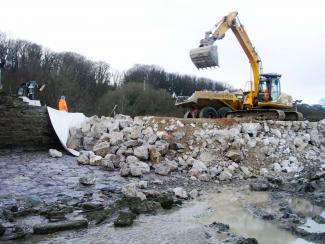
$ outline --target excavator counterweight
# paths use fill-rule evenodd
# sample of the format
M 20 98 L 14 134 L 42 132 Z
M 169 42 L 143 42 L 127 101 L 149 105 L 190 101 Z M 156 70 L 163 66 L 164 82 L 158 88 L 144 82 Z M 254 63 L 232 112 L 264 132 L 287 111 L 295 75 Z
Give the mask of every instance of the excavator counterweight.
M 216 45 L 208 45 L 210 46 L 205 46 L 193 49 L 190 52 L 190 57 L 194 65 L 199 69 L 216 67 L 217 66 L 219 67 L 218 53 L 218 49 Z

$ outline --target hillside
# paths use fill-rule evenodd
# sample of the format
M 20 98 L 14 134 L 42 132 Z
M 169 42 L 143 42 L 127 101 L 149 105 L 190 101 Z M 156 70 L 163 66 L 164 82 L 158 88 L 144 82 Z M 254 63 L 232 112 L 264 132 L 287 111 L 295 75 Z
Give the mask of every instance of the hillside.
M 5 34 L 0 34 L 0 55 L 3 56 L 8 51 L 8 59 L 13 63 L 11 67 L 3 70 L 2 79 L 5 94 L 15 95 L 19 85 L 27 81 L 36 80 L 40 85 L 47 84 L 44 92 L 37 94 L 42 103 L 56 108 L 58 100 L 61 95 L 65 95 L 68 102 L 69 110 L 82 112 L 88 115 L 109 115 L 115 112 L 133 116 L 142 115 L 154 115 L 183 117 L 184 109 L 174 107 L 175 100 L 174 95 L 181 96 L 190 96 L 194 91 L 205 90 L 220 91 L 233 88 L 227 83 L 200 77 L 177 73 L 171 73 L 158 66 L 138 64 L 123 72 L 116 71 L 106 62 L 90 60 L 80 54 L 69 52 L 56 53 L 30 41 L 8 39 Z M 298 108 L 308 120 L 315 121 L 325 118 L 325 109 L 318 105 L 300 104 Z
M 318 121 L 324 119 L 325 119 L 325 108 L 320 105 L 316 104 L 318 105 L 299 104 L 298 107 L 298 111 L 302 112 L 303 113 L 305 118 L 310 121 Z

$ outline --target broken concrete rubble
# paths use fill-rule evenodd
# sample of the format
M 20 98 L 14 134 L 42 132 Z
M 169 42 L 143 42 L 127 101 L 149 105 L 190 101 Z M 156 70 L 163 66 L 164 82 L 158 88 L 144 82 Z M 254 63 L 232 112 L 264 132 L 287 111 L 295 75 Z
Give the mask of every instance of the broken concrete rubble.
M 197 189 L 193 189 L 193 190 L 189 192 L 189 194 L 192 199 L 196 199 L 199 195 L 199 193 Z
M 85 220 L 75 220 L 73 221 L 68 221 L 56 223 L 50 223 L 46 224 L 36 225 L 33 227 L 33 230 L 35 234 L 47 234 L 54 233 L 59 231 L 75 229 L 86 228 L 88 227 L 88 222 Z
M 81 177 L 79 180 L 80 184 L 88 186 L 89 185 L 94 185 L 96 181 L 96 179 L 92 176 L 83 176 L 85 177 Z
M 108 135 L 110 142 L 111 145 L 114 146 L 120 144 L 122 141 L 123 143 L 123 140 L 124 134 L 120 132 L 116 132 L 114 131 L 108 134 Z
M 127 197 L 136 197 L 142 199 L 140 200 L 145 200 L 146 198 L 145 194 L 140 191 L 135 183 L 131 183 L 127 185 L 122 188 L 122 193 Z
M 253 181 L 250 183 L 250 189 L 253 191 L 265 191 L 269 189 L 269 184 L 268 182 L 264 180 L 258 180 L 260 179 Z
M 227 152 L 226 157 L 237 163 L 241 161 L 242 157 L 242 154 L 240 150 L 238 149 L 234 149 L 230 150 Z
M 149 157 L 148 148 L 147 146 L 142 146 L 134 148 L 134 155 L 140 159 L 144 160 L 148 160 Z
M 221 181 L 231 180 L 232 179 L 232 175 L 229 171 L 229 170 L 226 169 L 224 170 L 220 173 L 219 178 Z
M 181 187 L 177 187 L 173 189 L 173 191 L 176 197 L 183 198 L 181 199 L 186 199 L 188 198 L 188 194 L 187 194 L 186 190 L 185 190 Z
M 251 136 L 256 137 L 258 133 L 258 132 L 262 130 L 262 127 L 260 123 L 243 123 L 241 124 L 242 128 L 242 132 L 249 134 Z
M 97 166 L 101 165 L 103 157 L 102 159 L 102 156 L 94 155 L 96 154 L 91 153 L 89 157 L 89 161 L 90 165 L 97 165 Z
M 159 175 L 166 176 L 171 172 L 171 169 L 168 165 L 164 164 L 159 164 L 155 169 L 155 173 Z
M 133 222 L 136 217 L 137 216 L 133 213 L 132 212 L 120 211 L 118 216 L 114 222 L 114 226 L 119 227 L 124 227 L 132 225 Z
M 192 176 L 197 176 L 201 173 L 203 172 L 207 172 L 207 168 L 205 164 L 203 162 L 196 160 L 195 160 L 191 169 L 189 172 Z
M 164 140 L 159 140 L 161 141 L 157 141 L 155 144 L 155 146 L 160 154 L 164 156 L 168 151 L 169 145 L 169 143 Z
M 59 158 L 63 156 L 63 154 L 59 151 L 55 149 L 49 149 L 49 155 L 54 158 Z
M 77 159 L 78 163 L 86 165 L 90 163 L 89 157 L 89 153 L 85 152 L 87 151 L 82 151 Z
M 113 162 L 110 160 L 106 158 L 104 158 L 101 163 L 102 166 L 104 166 L 106 170 L 110 171 L 114 171 L 115 168 Z
M 100 143 L 99 143 L 94 146 L 93 148 L 93 152 L 97 155 L 103 157 L 104 157 L 108 154 L 110 147 L 110 143 L 105 141 Z
M 325 130 L 324 121 L 317 122 L 299 121 L 267 121 L 251 123 L 234 123 L 230 125 L 222 125 L 205 123 L 201 126 L 191 123 L 170 118 L 161 120 L 154 117 L 137 117 L 133 119 L 127 116 L 117 115 L 116 118 L 99 117 L 92 117 L 79 129 L 71 129 L 70 135 L 75 141 L 79 138 L 81 142 L 74 141 L 74 143 L 83 145 L 83 150 L 87 150 L 93 143 L 92 152 L 86 152 L 82 151 L 78 159 L 79 164 L 86 164 L 103 166 L 110 170 L 119 169 L 121 176 L 133 176 L 140 177 L 150 172 L 165 176 L 176 170 L 185 172 L 189 178 L 193 177 L 202 181 L 209 181 L 214 180 L 227 181 L 237 179 L 249 178 L 255 175 L 267 176 L 271 173 L 285 173 L 292 174 L 302 172 L 305 164 L 312 165 L 320 165 L 324 152 Z
M 247 191 L 271 191 L 257 194 L 270 194 L 272 201 L 277 198 L 281 187 L 286 187 L 289 181 L 296 190 L 295 193 L 300 192 L 309 196 L 315 194 L 314 203 L 325 207 L 320 191 L 325 178 L 325 155 L 324 150 L 325 122 L 281 122 L 267 121 L 254 123 L 254 127 L 246 124 L 244 130 L 241 123 L 235 122 L 223 124 L 218 121 L 199 123 L 180 119 L 182 126 L 168 118 L 161 119 L 156 117 L 135 119 L 118 116 L 113 119 L 93 118 L 79 130 L 73 130 L 80 135 L 73 138 L 80 138 L 81 151 L 77 161 L 68 155 L 48 161 L 56 163 L 69 159 L 69 170 L 63 170 L 53 174 L 55 179 L 65 180 L 69 191 L 66 195 L 61 197 L 61 191 L 50 197 L 59 199 L 60 203 L 77 210 L 83 210 L 82 217 L 87 219 L 91 227 L 100 223 L 113 223 L 119 215 L 120 210 L 136 214 L 151 211 L 156 203 L 165 210 L 178 205 L 185 199 L 195 199 L 200 191 L 200 202 L 208 189 L 217 194 L 228 186 L 232 190 L 240 186 Z M 139 206 L 130 208 L 121 205 L 122 208 L 111 210 L 109 204 L 121 198 L 125 201 L 140 201 Z M 70 218 L 70 214 L 58 214 L 51 218 L 46 217 L 46 221 L 65 221 Z M 122 216 L 120 219 L 123 225 L 132 224 L 132 216 Z M 20 209 L 10 208 L 8 218 L 23 213 Z M 89 151 L 83 144 L 86 137 L 94 145 Z M 44 186 L 49 187 L 53 184 L 48 178 L 39 180 Z M 252 213 L 267 219 L 272 218 L 260 210 Z M 76 198 L 72 192 L 73 188 L 85 192 Z M 111 138 L 120 135 L 115 145 L 111 145 Z M 294 138 L 300 138 L 304 146 L 304 151 Z M 282 215 L 292 217 L 290 213 L 275 215 L 271 212 L 275 219 Z M 174 129 L 169 132 L 163 129 L 167 127 Z M 79 177 L 84 175 L 88 177 L 79 181 Z M 129 137 L 135 127 L 136 133 Z M 66 164 L 60 164 L 60 168 L 65 168 Z M 63 173 L 71 172 L 67 178 Z M 93 129 L 96 123 L 102 124 Z M 287 187 L 289 192 L 293 187 Z
M 137 162 L 131 163 L 129 164 L 130 172 L 132 176 L 142 176 L 142 175 L 150 172 L 150 168 L 148 164 L 144 162 L 139 161 Z

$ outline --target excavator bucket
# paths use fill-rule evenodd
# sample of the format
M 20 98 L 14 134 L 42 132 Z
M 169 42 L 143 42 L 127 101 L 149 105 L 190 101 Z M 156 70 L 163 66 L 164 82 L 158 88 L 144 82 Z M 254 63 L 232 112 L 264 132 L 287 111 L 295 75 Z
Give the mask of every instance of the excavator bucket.
M 217 46 L 215 46 L 209 45 L 211 46 L 206 46 L 193 49 L 190 52 L 190 57 L 195 66 L 199 69 L 204 68 L 208 68 L 218 66 L 219 68 L 218 55 Z

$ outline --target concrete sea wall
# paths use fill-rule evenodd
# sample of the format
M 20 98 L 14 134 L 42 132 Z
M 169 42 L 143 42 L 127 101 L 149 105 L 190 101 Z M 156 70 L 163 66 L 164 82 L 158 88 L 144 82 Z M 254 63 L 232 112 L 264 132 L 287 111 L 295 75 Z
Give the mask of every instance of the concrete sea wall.
M 50 122 L 47 112 L 46 107 L 40 107 L 30 106 L 15 97 L 5 96 L 1 94 L 0 97 L 0 149 L 17 149 L 27 151 L 31 151 L 46 150 L 52 147 L 59 147 L 60 145 Z

